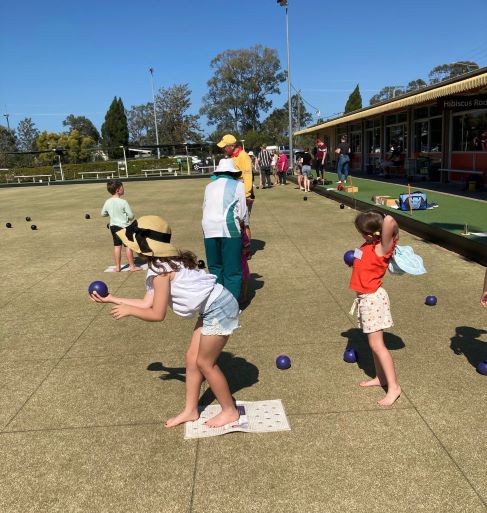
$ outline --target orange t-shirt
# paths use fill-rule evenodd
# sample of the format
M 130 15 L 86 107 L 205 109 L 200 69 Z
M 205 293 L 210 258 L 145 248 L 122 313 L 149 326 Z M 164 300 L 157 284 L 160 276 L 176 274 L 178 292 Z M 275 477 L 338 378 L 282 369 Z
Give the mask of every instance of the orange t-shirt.
M 380 240 L 372 243 L 364 243 L 360 248 L 363 257 L 354 259 L 352 274 L 349 286 L 352 290 L 361 293 L 374 293 L 382 284 L 382 279 L 387 270 L 388 265 L 394 251 L 396 244 L 395 240 L 393 245 L 386 255 L 380 256 L 375 252 L 375 248 L 380 242 Z

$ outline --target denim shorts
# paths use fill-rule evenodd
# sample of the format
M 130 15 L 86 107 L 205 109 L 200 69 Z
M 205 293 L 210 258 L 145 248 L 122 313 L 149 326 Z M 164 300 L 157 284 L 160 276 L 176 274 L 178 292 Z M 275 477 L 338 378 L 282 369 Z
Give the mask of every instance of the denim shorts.
M 221 293 L 200 316 L 203 322 L 202 331 L 202 335 L 220 335 L 227 336 L 232 334 L 234 330 L 240 327 L 239 322 L 239 307 L 238 303 L 232 294 L 228 290 L 224 288 Z
M 312 173 L 311 166 L 305 165 L 303 165 L 302 168 L 302 175 L 308 178 L 310 178 Z

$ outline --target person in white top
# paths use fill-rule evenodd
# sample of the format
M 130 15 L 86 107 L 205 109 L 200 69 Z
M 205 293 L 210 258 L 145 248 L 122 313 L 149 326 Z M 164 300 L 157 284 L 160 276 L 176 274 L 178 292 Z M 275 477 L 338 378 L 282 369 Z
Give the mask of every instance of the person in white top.
M 170 243 L 171 229 L 165 220 L 157 216 L 144 216 L 128 227 L 116 233 L 124 244 L 146 259 L 149 267 L 146 279 L 146 295 L 141 299 L 119 298 L 109 293 L 105 298 L 95 294 L 91 296 L 94 301 L 101 303 L 114 303 L 111 314 L 117 320 L 127 316 L 131 316 L 147 321 L 164 321 L 168 306 L 178 315 L 184 317 L 198 317 L 186 356 L 186 402 L 183 411 L 165 422 L 166 428 L 199 419 L 198 402 L 202 382 L 205 378 L 223 410 L 205 423 L 210 427 L 219 427 L 237 422 L 240 417 L 232 398 L 227 381 L 216 362 L 233 331 L 239 327 L 239 306 L 232 294 L 216 281 L 215 276 L 197 268 L 196 256 L 188 251 L 180 251 Z
M 241 253 L 241 223 L 248 227 L 248 212 L 244 184 L 239 180 L 241 173 L 234 165 L 233 159 L 221 159 L 215 171 L 215 178 L 206 186 L 204 198 L 202 224 L 207 262 L 209 271 L 217 277 L 217 281 L 230 291 L 238 301 L 241 292 L 242 278 Z

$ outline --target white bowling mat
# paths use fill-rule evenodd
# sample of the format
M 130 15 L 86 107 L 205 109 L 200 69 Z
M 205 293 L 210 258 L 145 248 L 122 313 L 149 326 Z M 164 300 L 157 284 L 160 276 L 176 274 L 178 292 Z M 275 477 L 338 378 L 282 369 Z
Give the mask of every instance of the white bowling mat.
M 221 410 L 220 405 L 212 405 L 208 406 L 201 412 L 201 416 L 197 421 L 185 423 L 185 439 L 201 438 L 221 435 L 232 432 L 262 433 L 280 431 L 287 431 L 291 429 L 282 404 L 281 400 L 269 400 L 265 401 L 248 402 L 246 401 L 237 401 L 237 407 L 240 413 L 240 417 L 237 422 L 218 428 L 212 428 L 205 426 L 205 422 L 210 418 L 218 414 Z
M 115 266 L 112 265 L 105 269 L 104 272 L 115 272 Z M 129 266 L 128 264 L 121 266 L 121 272 L 128 272 L 129 270 Z M 145 264 L 137 266 L 144 270 L 146 270 L 148 269 L 148 265 L 146 264 Z

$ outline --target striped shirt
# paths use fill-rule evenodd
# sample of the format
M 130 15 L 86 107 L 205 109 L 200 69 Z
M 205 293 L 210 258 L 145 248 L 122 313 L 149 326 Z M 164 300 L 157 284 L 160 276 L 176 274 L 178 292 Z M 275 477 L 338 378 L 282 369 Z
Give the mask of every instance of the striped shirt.
M 259 153 L 258 157 L 260 166 L 263 167 L 270 167 L 272 158 L 270 152 L 265 149 L 262 149 Z

